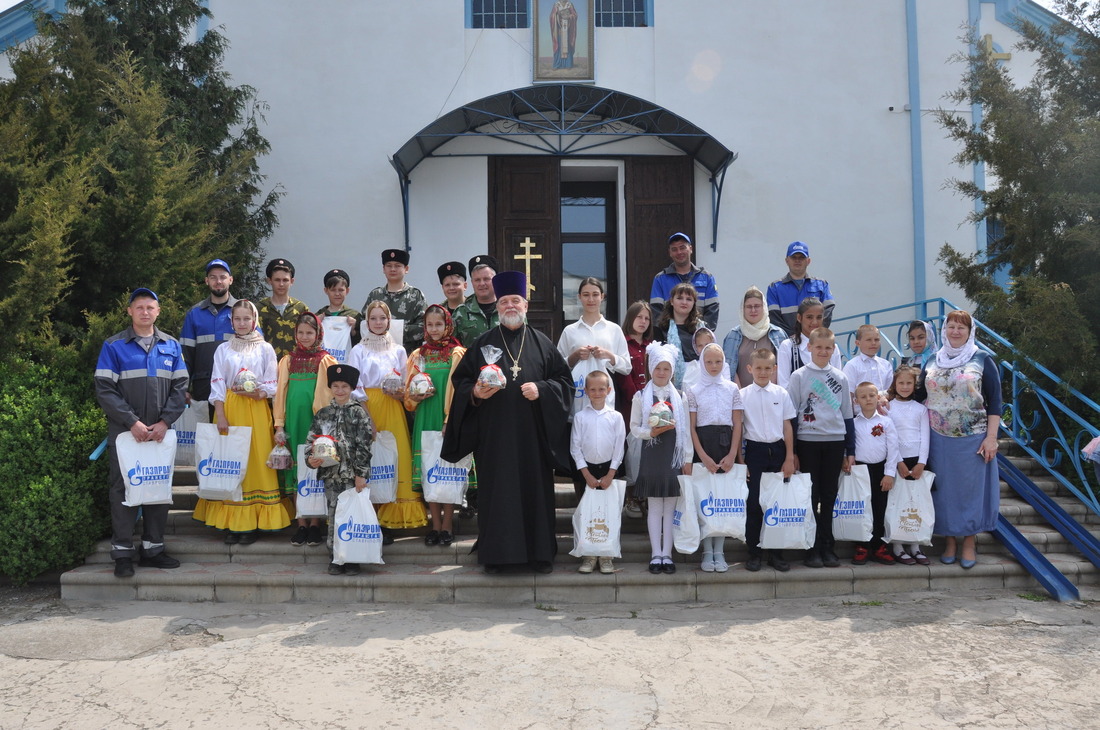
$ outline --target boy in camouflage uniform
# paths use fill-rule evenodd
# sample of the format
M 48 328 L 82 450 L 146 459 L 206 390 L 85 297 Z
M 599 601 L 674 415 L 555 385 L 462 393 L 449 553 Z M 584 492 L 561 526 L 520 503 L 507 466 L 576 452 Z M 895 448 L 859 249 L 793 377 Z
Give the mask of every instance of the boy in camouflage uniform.
M 425 299 L 422 291 L 407 284 L 405 280 L 409 269 L 410 254 L 402 249 L 387 249 L 382 252 L 383 269 L 386 279 L 386 285 L 374 289 L 370 292 L 361 312 L 362 319 L 366 319 L 366 307 L 373 301 L 384 301 L 390 309 L 392 319 L 399 319 L 404 321 L 403 345 L 409 354 L 423 343 L 423 315 L 425 307 Z
M 328 510 L 328 532 L 327 543 L 331 554 L 333 549 L 335 513 L 338 496 L 347 489 L 353 488 L 360 492 L 367 487 L 370 474 L 371 447 L 374 437 L 374 427 L 368 411 L 350 397 L 359 380 L 359 370 L 343 363 L 329 366 L 327 373 L 333 400 L 315 414 L 306 442 L 305 456 L 309 465 L 318 469 L 317 478 L 324 481 Z M 314 441 L 323 434 L 335 440 L 338 463 L 331 466 L 321 466 L 322 460 L 313 456 Z M 328 573 L 332 575 L 357 575 L 360 569 L 358 564 L 352 563 L 341 565 L 330 562 Z
M 271 288 L 273 294 L 257 302 L 257 306 L 261 329 L 267 342 L 273 346 L 277 361 L 295 349 L 295 332 L 297 320 L 300 315 L 309 312 L 309 307 L 303 302 L 289 296 L 289 290 L 294 281 L 295 268 L 287 259 L 277 258 L 268 263 L 265 272 L 268 284 Z

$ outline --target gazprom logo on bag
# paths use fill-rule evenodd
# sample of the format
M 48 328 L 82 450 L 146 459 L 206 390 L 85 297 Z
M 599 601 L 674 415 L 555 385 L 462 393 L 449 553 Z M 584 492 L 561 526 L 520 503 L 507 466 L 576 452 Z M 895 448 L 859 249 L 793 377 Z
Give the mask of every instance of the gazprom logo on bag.
M 701 500 L 699 504 L 702 515 L 709 516 L 726 514 L 737 515 L 745 514 L 746 504 L 744 499 L 736 498 L 715 498 L 712 492 L 707 497 Z
M 187 431 L 176 429 L 177 441 L 177 445 L 182 446 L 195 446 L 196 430 L 191 430 Z
M 319 480 L 311 477 L 308 477 L 298 482 L 297 487 L 297 492 L 300 497 L 306 498 L 320 493 L 324 494 L 324 485 L 323 480 Z
M 584 384 L 585 378 L 581 377 L 574 380 L 573 384 L 575 392 L 574 396 L 577 400 L 585 397 L 585 391 Z
M 800 524 L 805 521 L 807 513 L 807 508 L 781 508 L 777 502 L 764 513 L 764 525 L 773 526 L 781 524 Z
M 172 467 L 168 465 L 160 465 L 144 467 L 137 461 L 134 468 L 129 470 L 127 476 L 130 486 L 139 486 L 143 484 L 155 485 L 168 483 L 171 478 Z
M 396 466 L 392 464 L 373 465 L 372 463 L 370 473 L 370 481 L 374 482 L 391 480 L 396 477 Z
M 432 484 L 441 483 L 466 483 L 468 472 L 467 468 L 456 466 L 444 466 L 438 463 L 428 469 L 427 479 L 428 483 Z
M 331 355 L 339 362 L 345 362 L 347 354 L 347 350 L 345 349 L 326 348 L 326 351 Z
M 369 541 L 376 540 L 380 542 L 382 539 L 382 535 L 380 526 L 376 524 L 355 523 L 351 518 L 349 521 L 338 526 L 337 533 L 338 539 L 345 542 L 352 541 Z
M 834 519 L 849 517 L 862 517 L 866 511 L 865 500 L 838 500 L 834 503 L 833 516 Z
M 197 469 L 197 473 L 202 476 L 229 476 L 236 477 L 241 475 L 242 471 L 242 462 L 230 460 L 214 459 L 212 452 L 206 458 L 199 461 Z
M 681 511 L 674 509 L 673 512 L 673 524 L 677 526 L 681 526 L 684 515 L 683 511 Z

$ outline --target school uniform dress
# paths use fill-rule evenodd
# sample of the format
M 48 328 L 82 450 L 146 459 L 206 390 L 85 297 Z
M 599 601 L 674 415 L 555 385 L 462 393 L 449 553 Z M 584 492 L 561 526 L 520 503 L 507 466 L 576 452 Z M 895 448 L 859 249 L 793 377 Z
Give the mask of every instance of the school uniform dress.
M 677 444 L 677 429 L 689 428 L 688 424 L 676 423 L 675 428 L 656 437 L 651 437 L 651 429 L 648 423 L 641 423 L 643 409 L 641 399 L 643 393 L 637 393 L 633 399 L 631 415 L 631 433 L 642 442 L 639 473 L 634 485 L 634 495 L 638 498 L 658 498 L 677 497 L 681 494 L 677 477 L 680 471 L 672 466 Z M 673 385 L 669 384 L 661 387 L 653 387 L 653 404 L 664 401 L 669 401 Z
M 397 489 L 395 502 L 376 505 L 377 516 L 381 527 L 400 529 L 421 527 L 427 524 L 426 507 L 420 494 L 413 490 L 413 474 L 412 449 L 407 419 L 402 401 L 385 394 L 381 389 L 382 380 L 396 371 L 404 384 L 407 368 L 406 352 L 401 345 L 389 342 L 383 344 L 378 336 L 369 333 L 362 341 L 354 347 L 349 355 L 349 364 L 360 371 L 359 383 L 352 397 L 365 406 L 370 415 L 377 433 L 387 431 L 393 434 L 397 448 Z
M 927 404 L 930 426 L 929 468 L 936 473 L 936 489 L 932 493 L 936 516 L 934 530 L 936 534 L 948 536 L 966 536 L 994 529 L 999 515 L 999 471 L 996 458 L 988 463 L 977 452 L 986 436 L 988 415 L 1001 416 L 1002 400 L 999 372 L 996 363 L 988 354 L 980 351 L 960 367 L 945 368 L 932 361 L 928 365 L 925 383 L 928 391 Z
M 289 499 L 283 496 L 279 487 L 276 471 L 267 466 L 266 462 L 274 445 L 272 414 L 267 398 L 257 400 L 236 394 L 231 389 L 239 371 L 243 368 L 256 374 L 260 388 L 269 396 L 277 391 L 277 366 L 273 348 L 265 342 L 257 342 L 243 351 L 232 348 L 232 342 L 225 342 L 215 351 L 211 379 L 210 402 L 224 402 L 225 415 L 230 426 L 247 426 L 252 428 L 247 470 L 242 485 L 242 498 L 241 502 L 198 500 L 192 517 L 209 526 L 234 532 L 277 531 L 290 525 L 294 508 Z

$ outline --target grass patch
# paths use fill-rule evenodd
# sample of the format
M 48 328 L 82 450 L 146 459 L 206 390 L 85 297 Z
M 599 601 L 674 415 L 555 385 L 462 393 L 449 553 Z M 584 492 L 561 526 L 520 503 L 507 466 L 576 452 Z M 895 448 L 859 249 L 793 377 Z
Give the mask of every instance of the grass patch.
M 560 610 L 560 609 L 552 606 L 539 603 L 537 603 L 535 607 L 538 610 L 549 612 L 556 612 Z
M 1035 602 L 1044 602 L 1050 600 L 1049 595 L 1030 592 L 1018 594 L 1018 597 L 1027 600 Z
M 842 605 L 847 606 L 859 606 L 872 607 L 883 606 L 885 602 L 876 600 L 872 600 L 870 601 L 844 601 Z

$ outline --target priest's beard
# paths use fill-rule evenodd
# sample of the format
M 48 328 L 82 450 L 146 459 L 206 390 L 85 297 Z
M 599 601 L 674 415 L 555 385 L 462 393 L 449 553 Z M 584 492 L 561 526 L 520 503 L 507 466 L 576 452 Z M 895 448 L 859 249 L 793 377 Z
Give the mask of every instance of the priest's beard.
M 513 314 L 502 314 L 499 319 L 500 323 L 504 326 L 510 329 L 517 329 L 523 325 L 525 321 L 524 315 L 517 313 Z

